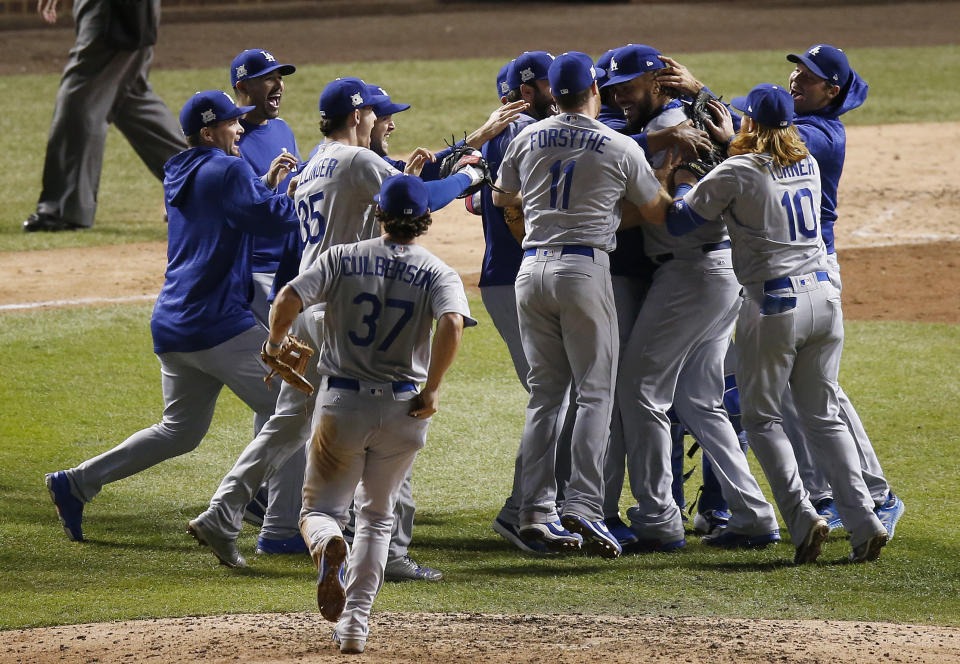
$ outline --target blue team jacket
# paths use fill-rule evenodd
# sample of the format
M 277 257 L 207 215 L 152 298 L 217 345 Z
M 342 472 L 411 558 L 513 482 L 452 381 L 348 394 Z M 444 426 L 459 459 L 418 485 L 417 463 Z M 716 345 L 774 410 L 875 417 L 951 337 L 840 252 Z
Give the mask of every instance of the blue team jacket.
M 809 114 L 795 116 L 794 123 L 808 148 L 819 164 L 820 170 L 822 197 L 821 214 L 821 234 L 829 254 L 835 253 L 834 238 L 834 227 L 836 220 L 837 192 L 845 157 L 845 130 L 839 116 L 862 105 L 867 97 L 868 84 L 853 71 L 853 78 L 848 90 L 839 105 L 832 105 Z
M 286 234 L 299 228 L 293 201 L 284 194 L 275 194 L 263 185 L 248 163 L 217 148 L 196 147 L 177 154 L 164 165 L 164 189 L 168 220 L 168 262 L 163 285 L 150 320 L 155 353 L 199 351 L 213 347 L 256 325 L 249 306 L 252 294 L 251 260 L 254 236 L 274 236 Z
M 295 155 L 299 161 L 299 155 L 293 131 L 285 121 L 279 118 L 274 118 L 261 125 L 254 125 L 241 120 L 244 131 L 239 140 L 240 155 L 252 166 L 254 172 L 259 176 L 266 174 L 273 159 L 280 154 L 283 148 Z M 251 267 L 253 272 L 275 273 L 282 254 L 285 239 L 281 236 L 275 237 L 259 237 L 255 239 Z M 296 174 L 290 172 L 277 188 L 280 193 L 285 192 L 290 178 Z

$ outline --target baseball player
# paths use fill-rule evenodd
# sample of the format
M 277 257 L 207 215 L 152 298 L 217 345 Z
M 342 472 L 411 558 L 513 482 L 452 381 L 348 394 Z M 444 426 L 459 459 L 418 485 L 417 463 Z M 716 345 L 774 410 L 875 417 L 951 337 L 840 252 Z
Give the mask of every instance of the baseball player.
M 676 236 L 726 224 L 733 246 L 732 260 L 738 280 L 744 287 L 743 304 L 737 325 L 738 375 L 743 425 L 755 455 L 760 462 L 796 548 L 794 563 L 814 562 L 830 529 L 813 507 L 799 477 L 795 455 L 781 425 L 781 398 L 789 382 L 799 413 L 810 430 L 813 452 L 824 464 L 835 489 L 838 510 L 851 531 L 852 561 L 875 560 L 889 537 L 873 510 L 873 501 L 862 478 L 856 447 L 838 412 L 837 376 L 843 339 L 842 313 L 838 290 L 829 280 L 825 247 L 820 234 L 820 169 L 792 125 L 795 101 L 783 86 L 760 84 L 745 97 L 734 98 L 732 105 L 747 115 L 729 148 L 731 156 L 690 189 L 696 178 L 682 169 L 675 175 L 677 200 L 667 218 L 667 230 Z M 723 121 L 726 136 L 733 130 L 724 105 L 712 101 L 711 108 Z
M 303 243 L 298 272 L 305 271 L 322 251 L 337 244 L 350 243 L 376 236 L 372 200 L 384 179 L 399 172 L 369 149 L 370 133 L 375 120 L 374 105 L 388 100 L 384 95 L 371 95 L 366 84 L 358 78 L 338 78 L 326 86 L 320 96 L 321 129 L 326 137 L 312 158 L 300 169 L 294 202 L 300 218 L 299 240 Z M 232 567 L 244 567 L 246 562 L 237 549 L 236 540 L 242 526 L 243 510 L 265 478 L 269 478 L 291 455 L 304 449 L 311 432 L 310 424 L 317 393 L 309 396 L 284 383 L 281 388 L 276 411 L 260 433 L 243 451 L 212 497 L 209 508 L 189 523 L 188 530 L 198 541 L 209 546 L 220 561 Z M 480 181 L 482 174 L 471 167 L 448 178 L 427 184 L 432 209 L 439 209 L 451 201 L 467 187 Z M 318 303 L 308 308 L 293 324 L 294 333 L 318 351 L 321 346 L 320 326 L 324 315 L 324 306 Z M 316 363 L 310 363 L 305 377 L 316 387 L 320 379 Z M 278 277 L 285 269 L 282 261 Z
M 627 546 L 628 551 L 670 551 L 686 545 L 681 511 L 672 489 L 678 474 L 673 469 L 674 443 L 668 411 L 673 407 L 680 422 L 693 433 L 720 472 L 721 486 L 730 503 L 732 516 L 726 531 L 703 539 L 711 545 L 760 547 L 780 540 L 775 514 L 752 474 L 730 421 L 723 409 L 724 377 L 723 362 L 740 306 L 739 286 L 730 262 L 730 240 L 722 224 L 713 224 L 678 238 L 670 235 L 663 226 L 644 224 L 644 250 L 657 267 L 625 344 L 617 385 L 631 490 L 638 503 L 627 511 L 631 529 L 639 540 Z M 688 121 L 681 103 L 659 85 L 658 72 L 666 66 L 655 49 L 640 45 L 630 45 L 617 50 L 610 61 L 618 64 L 604 85 L 613 89 L 615 101 L 624 111 L 629 126 L 643 130 L 656 130 Z M 659 167 L 666 156 L 657 152 L 650 163 Z
M 523 240 L 524 258 L 516 282 L 518 315 L 524 351 L 530 366 L 528 377 L 530 394 L 521 448 L 523 471 L 519 534 L 554 551 L 580 549 L 607 557 L 618 557 L 622 548 L 603 523 L 603 458 L 607 448 L 618 347 L 615 314 L 607 251 L 614 249 L 622 198 L 634 203 L 649 222 L 662 222 L 670 197 L 661 187 L 636 142 L 609 129 L 595 119 L 601 106 L 596 77 L 603 74 L 586 54 L 571 51 L 558 57 L 549 67 L 549 84 L 561 113 L 527 127 L 510 143 L 502 163 L 494 203 L 502 206 L 522 204 L 526 233 Z M 571 475 L 565 494 L 562 519 L 558 519 L 555 498 L 554 464 L 556 452 L 554 427 L 565 390 L 572 379 L 575 388 L 577 413 L 571 443 Z
M 164 186 L 168 219 L 168 263 L 163 286 L 150 319 L 154 348 L 161 365 L 164 402 L 163 420 L 135 434 L 116 447 L 69 470 L 47 474 L 46 483 L 68 538 L 82 541 L 82 509 L 106 484 L 127 477 L 172 457 L 190 452 L 199 444 L 208 429 L 221 388 L 226 385 L 255 412 L 258 429 L 273 413 L 277 395 L 263 382 L 264 366 L 256 354 L 267 336 L 249 309 L 251 239 L 256 235 L 280 235 L 297 229 L 297 218 L 291 197 L 268 190 L 247 163 L 238 157 L 237 142 L 243 131 L 237 117 L 254 109 L 248 106 L 237 107 L 223 91 L 204 91 L 188 99 L 180 114 L 180 122 L 190 148 L 170 159 L 165 166 Z
M 318 569 L 317 600 L 321 615 L 337 624 L 334 637 L 343 653 L 362 653 L 366 645 L 370 609 L 382 583 L 397 496 L 418 451 L 425 443 L 430 418 L 439 408 L 439 386 L 459 347 L 463 326 L 475 326 L 458 273 L 414 242 L 431 225 L 428 190 L 417 176 L 395 175 L 385 179 L 377 197 L 377 221 L 383 226 L 384 236 L 352 244 L 335 245 L 321 253 L 315 262 L 282 290 L 272 308 L 269 349 L 278 349 L 300 310 L 324 302 L 330 323 L 322 324 L 323 342 L 319 363 L 322 380 L 309 449 L 301 527 Z M 350 556 L 342 534 L 352 501 L 356 506 L 356 531 Z M 433 320 L 438 324 L 431 346 Z
M 240 120 L 244 130 L 239 143 L 241 157 L 249 163 L 255 172 L 264 174 L 262 179 L 267 187 L 284 192 L 300 158 L 293 130 L 278 116 L 285 86 L 283 78 L 297 71 L 293 65 L 279 63 L 269 51 L 257 48 L 244 50 L 232 60 L 229 73 L 231 83 L 239 103 L 255 107 Z M 306 456 L 293 455 L 262 489 L 267 499 L 256 519 L 250 519 L 250 505 L 244 517 L 262 527 L 256 552 L 263 554 L 301 553 L 307 551 L 297 525 L 301 502 L 301 486 Z M 265 329 L 269 324 L 269 299 L 275 275 L 285 243 L 285 237 L 255 238 L 252 262 L 254 290 L 251 310 Z M 270 182 L 271 167 L 276 163 L 283 163 L 287 168 L 287 178 Z

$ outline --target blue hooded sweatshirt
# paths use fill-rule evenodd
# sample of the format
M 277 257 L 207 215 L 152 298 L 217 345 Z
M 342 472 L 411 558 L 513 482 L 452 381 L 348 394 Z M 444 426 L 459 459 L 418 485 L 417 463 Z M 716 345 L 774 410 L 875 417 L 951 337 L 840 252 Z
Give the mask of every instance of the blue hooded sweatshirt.
M 836 220 L 837 192 L 845 157 L 845 127 L 838 117 L 862 105 L 866 99 L 869 85 L 851 69 L 851 79 L 847 91 L 841 94 L 841 101 L 808 114 L 794 116 L 794 123 L 809 150 L 818 162 L 820 168 L 822 196 L 821 215 L 821 234 L 829 254 L 835 253 L 834 238 L 834 227 Z
M 164 190 L 168 219 L 168 261 L 164 284 L 153 311 L 151 329 L 156 353 L 199 351 L 212 348 L 257 324 L 249 308 L 253 290 L 251 267 L 254 236 L 278 236 L 296 230 L 298 226 L 293 200 L 284 194 L 276 194 L 265 187 L 248 163 L 217 148 L 196 147 L 177 154 L 165 164 Z

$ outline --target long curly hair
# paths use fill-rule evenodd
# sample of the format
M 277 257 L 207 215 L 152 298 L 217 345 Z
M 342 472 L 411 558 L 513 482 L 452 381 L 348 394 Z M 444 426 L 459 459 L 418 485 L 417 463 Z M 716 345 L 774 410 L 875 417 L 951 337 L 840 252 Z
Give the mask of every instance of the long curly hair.
M 749 131 L 741 130 L 729 144 L 728 155 L 734 155 L 756 153 L 765 153 L 770 155 L 778 167 L 790 166 L 806 158 L 809 152 L 798 132 L 794 126 L 783 128 L 775 128 L 760 124 L 754 121 L 752 127 Z
M 384 211 L 378 206 L 375 212 L 375 219 L 382 224 L 385 231 L 394 238 L 403 242 L 408 242 L 424 234 L 433 222 L 429 210 L 420 216 L 392 215 Z

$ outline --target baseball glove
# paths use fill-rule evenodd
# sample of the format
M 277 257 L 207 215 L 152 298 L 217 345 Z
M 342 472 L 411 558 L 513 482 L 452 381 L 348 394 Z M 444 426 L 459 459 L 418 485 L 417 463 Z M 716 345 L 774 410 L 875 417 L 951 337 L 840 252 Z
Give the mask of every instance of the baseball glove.
M 678 168 L 684 168 L 700 179 L 727 158 L 727 145 L 718 143 L 711 138 L 712 146 L 711 151 L 699 159 L 681 164 Z M 715 98 L 703 87 L 692 102 L 684 105 L 685 112 L 695 128 L 709 133 L 707 128 L 706 121 L 713 121 L 713 117 L 708 106 L 709 101 Z
M 465 144 L 452 146 L 452 151 L 441 163 L 439 175 L 441 179 L 460 172 L 467 172 L 475 182 L 456 197 L 462 199 L 472 195 L 486 185 L 496 189 L 488 164 L 479 151 Z
M 279 375 L 283 380 L 299 390 L 309 395 L 313 394 L 314 388 L 303 375 L 308 362 L 314 353 L 313 349 L 298 338 L 289 334 L 282 343 L 280 351 L 276 356 L 270 355 L 266 352 L 266 341 L 261 350 L 261 360 L 270 368 L 270 372 L 263 380 L 268 383 L 274 376 Z

